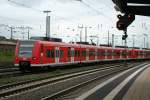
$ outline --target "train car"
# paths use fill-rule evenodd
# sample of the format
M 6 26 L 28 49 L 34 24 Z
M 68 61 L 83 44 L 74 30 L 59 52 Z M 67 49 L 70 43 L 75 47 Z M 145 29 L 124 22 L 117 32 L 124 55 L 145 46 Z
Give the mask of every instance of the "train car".
M 150 52 L 149 50 L 145 50 L 131 49 L 117 48 L 105 47 L 89 45 L 79 44 L 72 44 L 60 42 L 55 42 L 36 40 L 28 41 L 19 41 L 17 44 L 16 48 L 14 65 L 17 66 L 19 66 L 21 71 L 29 71 L 31 68 L 36 67 L 41 67 L 58 66 L 62 66 L 67 65 L 87 63 L 103 61 L 110 61 L 136 59 L 144 59 L 144 58 L 148 59 L 150 56 Z

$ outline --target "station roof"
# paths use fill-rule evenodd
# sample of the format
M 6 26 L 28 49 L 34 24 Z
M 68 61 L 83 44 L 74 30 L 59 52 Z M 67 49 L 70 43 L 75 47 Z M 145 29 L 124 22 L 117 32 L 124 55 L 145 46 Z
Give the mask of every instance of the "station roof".
M 8 41 L 0 41 L 0 44 L 7 45 L 16 45 L 16 43 Z
M 150 16 L 150 0 L 111 0 L 115 3 L 116 7 L 115 5 L 116 10 L 117 10 L 123 13 L 131 13 L 137 15 Z

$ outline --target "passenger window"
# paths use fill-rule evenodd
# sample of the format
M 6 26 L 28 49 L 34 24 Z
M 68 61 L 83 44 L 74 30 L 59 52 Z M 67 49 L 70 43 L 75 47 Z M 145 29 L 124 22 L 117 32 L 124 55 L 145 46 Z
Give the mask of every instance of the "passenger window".
M 101 52 L 99 50 L 97 53 L 97 56 L 101 56 Z
M 86 57 L 86 51 L 84 51 L 86 50 L 82 51 L 82 56 Z
M 58 50 L 54 51 L 57 53 L 55 53 L 57 58 L 58 56 L 59 58 L 60 51 Z
M 68 57 L 71 57 L 71 51 L 72 50 L 68 49 Z
M 62 50 L 60 50 L 60 58 L 63 58 L 64 54 L 64 51 Z
M 46 53 L 46 57 L 49 58 L 54 58 L 54 50 L 47 50 Z
M 74 50 L 71 50 L 71 56 L 74 57 L 75 56 L 74 52 L 75 54 Z
M 95 51 L 89 51 L 89 56 L 95 56 Z
M 75 57 L 79 57 L 80 55 L 80 51 L 79 50 L 75 50 Z

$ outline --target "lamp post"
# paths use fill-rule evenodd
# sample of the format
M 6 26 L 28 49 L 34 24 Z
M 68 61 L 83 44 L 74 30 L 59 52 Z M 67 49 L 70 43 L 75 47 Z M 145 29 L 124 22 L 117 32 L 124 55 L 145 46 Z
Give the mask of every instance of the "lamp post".
M 84 27 L 85 29 L 85 42 L 87 42 L 87 33 L 88 35 L 87 29 L 89 28 L 93 28 L 91 27 L 86 27 L 88 26 Z
M 148 50 L 148 44 L 149 46 L 148 39 L 148 35 L 144 33 L 143 35 L 144 35 L 144 48 L 147 48 Z M 147 38 L 146 40 L 145 38 L 146 36 Z M 147 42 L 146 43 L 146 41 L 147 41 Z
M 135 46 L 135 35 L 132 35 L 133 43 L 133 49 Z
M 50 16 L 48 14 L 52 11 L 48 10 L 46 10 L 42 12 L 47 14 L 46 17 L 46 37 L 50 37 Z
M 115 48 L 114 43 L 114 34 L 112 34 L 112 48 Z
M 78 26 L 78 29 L 80 29 L 80 42 L 82 42 L 82 36 L 83 24 L 82 26 Z
M 30 29 L 33 29 L 30 27 L 26 27 L 28 32 L 27 31 L 28 35 L 28 41 L 30 38 Z
M 9 27 L 10 29 L 11 34 L 11 38 L 10 38 L 12 41 L 13 37 L 13 29 L 16 29 L 13 27 Z

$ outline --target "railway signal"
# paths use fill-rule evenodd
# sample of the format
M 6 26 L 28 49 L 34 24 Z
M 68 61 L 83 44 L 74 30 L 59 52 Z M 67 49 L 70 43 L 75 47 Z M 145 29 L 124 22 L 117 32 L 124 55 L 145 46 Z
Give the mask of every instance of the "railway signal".
M 124 14 L 126 15 L 121 16 L 123 15 L 119 15 L 117 16 L 119 20 L 117 22 L 116 27 L 120 30 L 125 30 L 135 19 L 135 15 L 133 14 Z
M 124 40 L 129 36 L 126 34 L 124 35 L 122 35 L 122 40 Z

